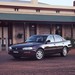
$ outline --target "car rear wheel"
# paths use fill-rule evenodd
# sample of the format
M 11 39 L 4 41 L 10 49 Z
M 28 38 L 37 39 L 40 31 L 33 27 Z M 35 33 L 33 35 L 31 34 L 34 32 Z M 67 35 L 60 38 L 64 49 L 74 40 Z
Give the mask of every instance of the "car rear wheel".
M 40 50 L 37 50 L 36 55 L 36 59 L 40 60 L 43 59 L 44 55 L 44 51 L 42 49 L 38 49 Z
M 61 56 L 66 57 L 68 53 L 67 48 L 68 47 L 64 47 L 61 53 Z

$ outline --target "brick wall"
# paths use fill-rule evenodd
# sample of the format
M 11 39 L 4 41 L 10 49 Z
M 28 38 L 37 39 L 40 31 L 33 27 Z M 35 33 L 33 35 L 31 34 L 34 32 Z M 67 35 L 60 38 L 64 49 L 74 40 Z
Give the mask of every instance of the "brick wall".
M 24 36 L 23 25 L 15 25 L 15 27 L 14 25 L 15 29 L 14 33 L 15 31 L 14 38 L 16 41 L 15 43 L 19 43 L 24 42 Z M 17 35 L 20 34 L 18 33 L 23 34 L 22 38 L 18 39 L 20 38 L 17 38 Z
M 71 25 L 65 25 L 64 28 L 64 33 L 65 37 L 67 37 L 71 38 Z
M 48 25 L 39 25 L 38 28 L 39 34 L 50 34 L 50 26 Z
M 15 29 L 15 34 L 13 38 L 15 38 L 16 42 L 17 43 L 24 42 L 24 37 L 25 35 L 25 39 L 29 38 L 29 25 L 25 25 L 25 33 L 24 35 L 24 30 L 23 25 L 14 25 Z M 50 34 L 50 25 L 37 25 L 37 34 Z M 71 25 L 64 25 L 64 37 L 69 37 L 70 39 L 71 35 Z M 23 35 L 24 36 L 20 39 L 19 39 L 16 37 L 18 33 L 22 33 Z M 54 35 L 54 29 L 55 29 L 53 25 L 51 29 L 51 30 Z M 75 38 L 75 33 L 74 35 L 75 27 L 74 25 L 73 34 L 73 38 Z

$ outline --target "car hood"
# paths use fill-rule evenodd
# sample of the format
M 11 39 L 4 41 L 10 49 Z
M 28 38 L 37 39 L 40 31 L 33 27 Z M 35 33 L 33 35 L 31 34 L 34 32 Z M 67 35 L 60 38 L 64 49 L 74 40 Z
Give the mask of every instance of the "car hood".
M 17 44 L 10 46 L 13 48 L 18 48 L 29 47 L 37 46 L 43 44 L 41 43 L 23 43 L 21 44 Z

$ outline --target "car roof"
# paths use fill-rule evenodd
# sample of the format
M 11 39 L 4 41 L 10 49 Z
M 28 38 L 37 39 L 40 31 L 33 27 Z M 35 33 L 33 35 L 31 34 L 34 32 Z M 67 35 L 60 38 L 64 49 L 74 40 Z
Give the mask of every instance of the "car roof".
M 38 34 L 40 35 L 32 35 L 35 36 L 47 36 L 52 35 L 53 36 L 58 34 Z M 58 36 L 59 36 L 60 35 L 58 35 Z
M 35 36 L 50 36 L 47 34 L 40 34 L 38 35 L 32 35 Z

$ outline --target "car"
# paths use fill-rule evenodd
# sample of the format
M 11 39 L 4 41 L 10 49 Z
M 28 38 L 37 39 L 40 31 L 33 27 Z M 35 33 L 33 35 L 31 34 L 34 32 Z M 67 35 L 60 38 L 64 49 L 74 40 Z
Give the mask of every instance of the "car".
M 39 60 L 44 58 L 45 55 L 50 54 L 48 55 L 60 53 L 60 55 L 66 57 L 68 55 L 69 49 L 70 51 L 72 46 L 70 40 L 67 40 L 60 36 L 61 35 L 51 34 L 43 35 L 45 34 L 42 35 L 34 35 L 28 38 L 24 43 L 18 44 L 13 45 L 9 46 L 8 54 L 12 55 L 13 57 L 17 59 L 17 58 L 26 57 L 34 57 Z

